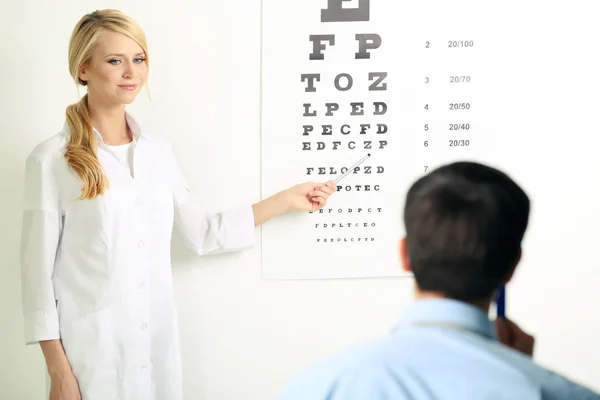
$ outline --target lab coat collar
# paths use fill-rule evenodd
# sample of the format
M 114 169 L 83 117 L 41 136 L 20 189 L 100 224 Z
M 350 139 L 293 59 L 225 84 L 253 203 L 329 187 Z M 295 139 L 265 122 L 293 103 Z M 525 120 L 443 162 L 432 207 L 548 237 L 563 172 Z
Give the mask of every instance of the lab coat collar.
M 127 123 L 131 129 L 133 137 L 133 141 L 136 142 L 142 137 L 142 130 L 140 125 L 134 117 L 129 113 L 125 110 L 125 115 Z M 63 126 L 63 131 L 68 141 L 71 135 L 71 130 L 66 120 Z M 93 128 L 93 131 L 100 144 L 104 144 L 103 139 L 99 131 L 95 128 Z
M 407 307 L 402 313 L 396 325 L 392 331 L 395 332 L 403 327 L 415 326 L 446 327 L 452 327 L 464 330 L 471 331 L 490 339 L 497 339 L 494 327 L 487 314 L 481 309 L 471 304 L 457 300 L 456 299 L 425 299 L 417 300 Z

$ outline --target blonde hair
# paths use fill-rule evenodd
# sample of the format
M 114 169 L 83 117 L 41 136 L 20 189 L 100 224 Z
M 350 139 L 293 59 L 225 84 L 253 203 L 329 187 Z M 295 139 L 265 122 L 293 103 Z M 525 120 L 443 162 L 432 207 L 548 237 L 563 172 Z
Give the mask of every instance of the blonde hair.
M 77 173 L 83 184 L 82 193 L 79 199 L 92 199 L 106 192 L 109 184 L 97 156 L 97 140 L 94 133 L 88 106 L 88 95 L 86 94 L 79 102 L 69 105 L 66 110 L 66 117 L 71 133 L 65 155 L 68 165 Z M 96 49 L 97 44 L 103 33 L 108 30 L 124 34 L 137 42 L 146 54 L 145 61 L 148 65 L 148 55 L 146 38 L 141 28 L 128 16 L 117 10 L 107 9 L 95 11 L 84 16 L 77 23 L 70 38 L 68 54 L 69 70 L 77 85 L 87 86 L 86 82 L 80 79 L 79 74 L 83 66 L 90 61 Z

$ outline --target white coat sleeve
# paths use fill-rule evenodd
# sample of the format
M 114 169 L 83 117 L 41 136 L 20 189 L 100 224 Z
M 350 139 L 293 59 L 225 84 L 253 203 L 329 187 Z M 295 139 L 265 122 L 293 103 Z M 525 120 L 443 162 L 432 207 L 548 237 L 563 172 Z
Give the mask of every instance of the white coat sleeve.
M 44 340 L 60 339 L 59 324 L 52 279 L 56 254 L 62 226 L 62 214 L 60 210 L 56 184 L 49 160 L 30 155 L 26 162 L 24 193 L 22 207 L 23 213 L 20 254 L 21 273 L 22 307 L 24 322 L 24 338 L 27 345 L 34 344 Z
M 173 192 L 175 225 L 184 238 L 187 247 L 199 255 L 212 254 L 242 250 L 254 246 L 255 240 L 254 214 L 251 205 L 243 206 L 222 212 L 212 213 L 207 212 L 198 197 L 193 194 L 174 156 L 171 147 L 167 144 L 167 154 Z

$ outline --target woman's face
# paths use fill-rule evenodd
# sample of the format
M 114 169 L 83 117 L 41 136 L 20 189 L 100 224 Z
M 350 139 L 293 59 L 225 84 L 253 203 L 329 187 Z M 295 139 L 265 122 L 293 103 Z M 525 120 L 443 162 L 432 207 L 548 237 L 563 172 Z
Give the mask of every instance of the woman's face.
M 146 56 L 141 47 L 133 40 L 123 34 L 112 31 L 107 31 L 102 34 L 93 57 L 83 68 L 79 75 L 80 79 L 87 82 L 88 96 L 96 102 L 108 106 L 129 104 L 133 102 L 147 80 L 148 67 L 145 61 Z

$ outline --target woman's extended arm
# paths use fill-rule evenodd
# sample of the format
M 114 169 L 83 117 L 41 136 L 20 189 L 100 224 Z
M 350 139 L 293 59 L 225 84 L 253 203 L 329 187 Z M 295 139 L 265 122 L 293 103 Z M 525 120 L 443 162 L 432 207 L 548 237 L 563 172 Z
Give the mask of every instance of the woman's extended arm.
M 225 211 L 213 213 L 206 210 L 202 205 L 200 199 L 193 195 L 189 186 L 176 160 L 169 144 L 165 142 L 165 166 L 169 171 L 173 194 L 175 225 L 181 233 L 187 247 L 200 255 L 236 251 L 252 247 L 255 242 L 255 227 L 284 212 L 290 210 L 316 211 L 326 204 L 327 198 L 336 190 L 333 182 L 322 183 L 318 184 L 311 182 L 295 185 L 253 205 L 245 205 Z
M 334 193 L 335 187 L 332 181 L 324 183 L 319 183 L 309 182 L 293 186 L 253 205 L 252 207 L 254 215 L 254 227 L 259 226 L 270 219 L 280 215 L 285 212 L 290 210 L 307 211 L 315 211 L 325 206 L 330 195 Z

